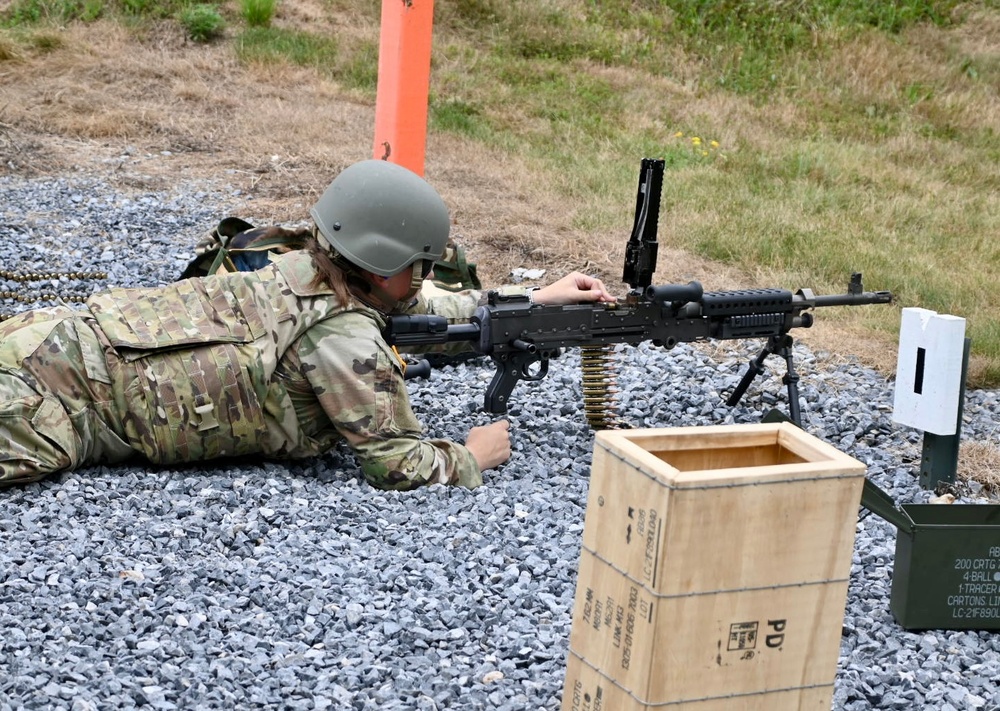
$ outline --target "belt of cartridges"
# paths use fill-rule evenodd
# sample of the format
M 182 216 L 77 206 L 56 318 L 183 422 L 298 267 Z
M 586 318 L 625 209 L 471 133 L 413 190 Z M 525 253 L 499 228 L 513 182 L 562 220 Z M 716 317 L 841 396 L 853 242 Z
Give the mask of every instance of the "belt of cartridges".
M 14 281 L 20 283 L 59 280 L 65 278 L 79 281 L 84 280 L 106 280 L 108 275 L 104 272 L 68 271 L 38 272 L 18 272 L 0 269 L 0 280 Z M 46 300 L 59 300 L 80 303 L 86 300 L 87 296 L 56 291 L 44 292 L 31 292 L 0 290 L 0 299 L 12 299 L 21 303 L 27 303 Z M 6 320 L 14 315 L 0 312 L 0 321 Z

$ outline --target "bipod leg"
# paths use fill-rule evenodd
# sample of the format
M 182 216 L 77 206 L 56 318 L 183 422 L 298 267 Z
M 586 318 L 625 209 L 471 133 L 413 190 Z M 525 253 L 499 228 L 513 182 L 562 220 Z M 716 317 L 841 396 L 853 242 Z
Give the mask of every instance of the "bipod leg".
M 790 418 L 797 426 L 801 427 L 801 417 L 798 385 L 799 377 L 794 367 L 792 347 L 793 340 L 791 336 L 786 335 L 781 340 L 781 345 L 775 350 L 786 362 L 786 373 L 781 381 L 786 385 L 789 401 L 789 412 Z
M 763 364 L 767 357 L 774 353 L 772 340 L 770 338 L 767 344 L 758 355 L 749 363 L 747 371 L 742 379 L 725 403 L 731 407 L 737 404 L 745 393 L 752 381 L 765 370 Z

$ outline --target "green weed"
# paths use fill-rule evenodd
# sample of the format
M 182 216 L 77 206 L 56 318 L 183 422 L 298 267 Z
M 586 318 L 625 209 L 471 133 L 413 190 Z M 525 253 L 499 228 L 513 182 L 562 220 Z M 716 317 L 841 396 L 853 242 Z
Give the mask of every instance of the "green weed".
M 240 9 L 241 15 L 250 27 L 265 27 L 269 26 L 274 16 L 276 10 L 277 0 L 240 0 Z
M 307 33 L 277 28 L 249 28 L 236 39 L 235 48 L 238 58 L 245 62 L 263 62 L 287 61 L 297 65 L 324 68 L 330 73 L 336 62 L 338 53 L 336 38 L 315 36 Z
M 196 4 L 182 10 L 179 15 L 179 20 L 190 38 L 197 42 L 207 42 L 221 35 L 225 26 L 225 22 L 216 6 L 208 4 Z

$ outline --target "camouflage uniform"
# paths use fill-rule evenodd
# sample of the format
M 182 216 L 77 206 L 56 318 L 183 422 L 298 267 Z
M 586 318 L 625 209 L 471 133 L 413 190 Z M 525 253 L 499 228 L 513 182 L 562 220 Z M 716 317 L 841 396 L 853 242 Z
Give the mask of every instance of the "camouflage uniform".
M 119 462 L 138 453 L 153 463 L 191 462 L 226 456 L 260 454 L 278 459 L 317 456 L 343 439 L 352 447 L 369 482 L 380 488 L 411 488 L 428 482 L 477 486 L 483 481 L 474 457 L 464 446 L 445 440 L 422 440 L 420 425 L 410 407 L 399 358 L 381 337 L 382 315 L 358 302 L 343 306 L 329 288 L 312 286 L 315 270 L 308 252 L 296 251 L 279 257 L 262 270 L 191 279 L 154 289 L 114 289 L 89 298 L 86 312 L 60 308 L 28 312 L 0 324 L 0 483 L 35 481 L 47 474 L 90 464 Z M 472 291 L 421 301 L 417 307 L 457 319 L 469 317 L 480 295 Z

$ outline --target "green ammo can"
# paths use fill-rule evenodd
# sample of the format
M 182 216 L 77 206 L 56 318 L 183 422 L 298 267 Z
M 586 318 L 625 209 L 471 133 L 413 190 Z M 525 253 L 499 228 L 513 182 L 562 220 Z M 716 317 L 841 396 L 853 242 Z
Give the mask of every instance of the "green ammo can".
M 890 602 L 890 610 L 900 625 L 907 629 L 1000 629 L 1000 505 L 980 505 L 898 504 L 886 493 L 866 478 L 861 504 L 898 528 Z

